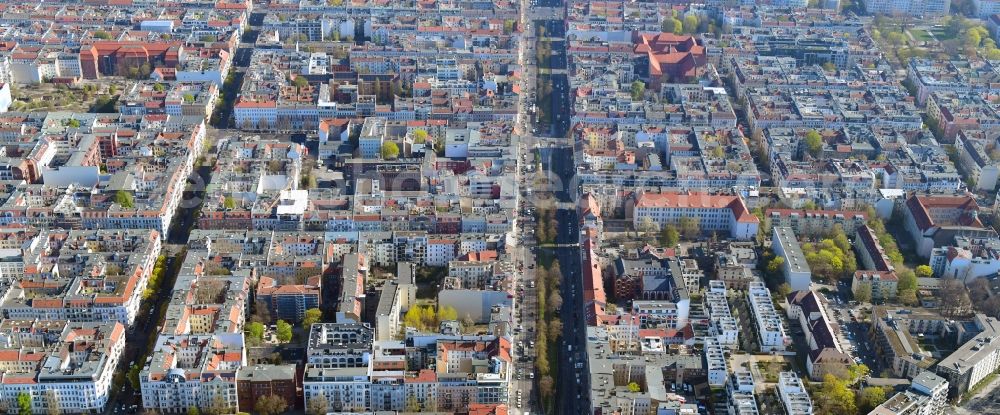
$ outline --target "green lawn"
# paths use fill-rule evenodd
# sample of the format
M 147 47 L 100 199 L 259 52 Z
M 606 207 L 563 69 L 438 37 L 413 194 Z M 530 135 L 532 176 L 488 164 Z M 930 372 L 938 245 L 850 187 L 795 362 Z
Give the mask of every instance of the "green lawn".
M 952 36 L 950 36 L 946 33 L 945 28 L 934 28 L 929 31 L 940 41 L 949 40 L 955 38 Z M 914 34 L 915 38 L 917 35 L 915 32 Z
M 925 30 L 921 29 L 910 29 L 909 31 L 917 41 L 928 42 L 933 41 L 934 37 L 929 33 Z

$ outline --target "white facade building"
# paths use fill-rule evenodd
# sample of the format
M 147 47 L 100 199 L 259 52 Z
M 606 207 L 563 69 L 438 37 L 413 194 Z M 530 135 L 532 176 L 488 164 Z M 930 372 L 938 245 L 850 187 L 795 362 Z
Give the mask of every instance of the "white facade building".
M 772 231 L 772 248 L 775 255 L 784 259 L 782 266 L 782 272 L 786 281 L 790 286 L 792 291 L 808 290 L 811 284 L 811 271 L 792 228 L 776 226 Z
M 697 219 L 701 232 L 728 232 L 731 238 L 747 240 L 756 236 L 760 220 L 750 212 L 740 196 L 713 195 L 705 193 L 650 193 L 642 192 L 632 199 L 626 201 L 626 217 L 630 217 L 636 227 L 648 221 L 661 226 L 668 224 L 678 225 L 683 217 Z
M 720 387 L 726 384 L 728 377 L 728 369 L 723 347 L 714 337 L 706 337 L 704 341 L 705 345 L 703 352 L 705 361 L 705 365 L 708 378 L 708 385 L 715 387 Z
M 782 320 L 775 310 L 770 292 L 762 282 L 750 282 L 747 294 L 752 314 L 754 319 L 758 334 L 758 341 L 760 350 L 764 352 L 779 351 L 785 350 L 787 339 L 786 334 L 782 325 Z
M 805 388 L 803 383 L 795 372 L 787 371 L 779 373 L 778 392 L 781 401 L 787 415 L 813 415 L 813 405 L 808 393 Z
M 738 323 L 732 315 L 726 295 L 726 287 L 724 281 L 713 280 L 709 282 L 709 290 L 705 296 L 705 308 L 709 315 L 710 319 L 709 334 L 715 337 L 720 344 L 730 348 L 734 348 L 738 346 L 739 327 Z

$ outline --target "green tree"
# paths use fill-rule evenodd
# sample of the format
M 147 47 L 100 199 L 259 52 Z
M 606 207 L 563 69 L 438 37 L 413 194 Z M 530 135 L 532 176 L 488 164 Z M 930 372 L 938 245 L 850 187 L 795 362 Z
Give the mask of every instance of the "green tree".
M 413 328 L 419 330 L 423 330 L 424 326 L 421 320 L 421 314 L 420 307 L 416 306 L 411 306 L 407 311 L 404 316 L 404 326 L 409 328 Z
M 929 278 L 933 276 L 933 269 L 928 265 L 920 265 L 916 267 L 914 272 L 916 278 Z
M 254 406 L 254 413 L 265 415 L 277 415 L 283 413 L 288 407 L 288 405 L 284 398 L 276 395 L 268 395 L 259 398 Z
M 847 382 L 830 374 L 826 374 L 823 379 L 823 382 L 819 393 L 813 395 L 820 413 L 835 414 L 852 414 L 857 412 L 854 392 L 850 389 Z
M 780 298 L 786 298 L 792 291 L 790 284 L 786 283 L 782 283 L 782 284 L 778 286 L 777 293 L 778 294 Z
M 303 76 L 296 76 L 294 80 L 293 81 L 293 85 L 297 88 L 303 88 L 307 86 L 309 84 L 307 79 Z
M 872 284 L 869 282 L 860 283 L 854 293 L 854 300 L 862 303 L 866 303 L 871 301 L 872 297 Z
M 630 89 L 631 95 L 633 100 L 636 101 L 642 100 L 645 90 L 645 85 L 641 80 L 636 80 L 631 84 Z
M 783 257 L 778 256 L 773 258 L 767 265 L 767 272 L 771 275 L 778 275 L 781 271 L 785 261 Z
M 689 14 L 684 17 L 682 26 L 683 26 L 683 33 L 693 34 L 697 33 L 699 24 L 699 20 L 697 16 L 693 14 Z
M 886 401 L 887 397 L 886 391 L 883 387 L 873 386 L 863 388 L 859 397 L 859 405 L 862 413 L 868 413 L 881 404 Z
M 423 323 L 424 327 L 430 328 L 432 329 L 437 327 L 438 322 L 437 318 L 437 314 L 432 306 L 428 306 L 424 307 L 421 307 L 421 320 Z
M 680 238 L 680 234 L 675 226 L 671 224 L 666 224 L 661 230 L 661 242 L 664 246 L 668 247 L 672 247 L 676 246 L 679 242 Z
M 411 394 L 406 397 L 404 407 L 405 412 L 411 412 L 415 413 L 420 412 L 421 408 L 420 403 L 416 395 Z
M 32 415 L 32 400 L 30 395 L 26 392 L 22 392 L 17 395 L 18 415 Z
M 815 130 L 811 130 L 806 134 L 804 142 L 806 146 L 807 152 L 815 158 L 820 156 L 822 152 L 823 145 L 823 141 L 821 135 Z
M 259 322 L 252 322 L 246 325 L 246 333 L 248 337 L 254 339 L 258 340 L 262 340 L 264 334 L 265 328 L 263 324 Z
M 81 122 L 79 120 L 75 119 L 71 119 L 66 122 L 66 126 L 72 128 L 78 128 L 81 126 Z
M 628 390 L 631 392 L 635 393 L 640 391 L 641 389 L 639 384 L 635 382 L 630 382 L 627 386 Z
M 381 154 L 382 158 L 388 160 L 395 159 L 399 156 L 400 152 L 398 145 L 394 142 L 390 141 L 383 142 L 381 149 Z
M 224 208 L 230 210 L 235 209 L 236 207 L 236 203 L 235 199 L 231 196 L 226 195 L 224 199 L 223 204 Z
M 661 30 L 666 33 L 681 34 L 683 31 L 683 24 L 680 20 L 675 17 L 671 17 L 664 20 L 661 24 Z
M 448 306 L 444 306 L 439 308 L 438 313 L 438 319 L 441 321 L 458 321 L 458 316 L 457 311 L 454 307 Z
M 93 33 L 93 37 L 98 39 L 105 40 L 109 40 L 112 38 L 110 34 L 110 33 L 107 32 L 102 30 L 98 30 Z
M 279 342 L 285 343 L 290 342 L 292 338 L 292 326 L 288 323 L 283 320 L 279 319 L 276 324 L 276 336 Z
M 322 311 L 317 308 L 312 308 L 305 311 L 304 316 L 302 323 L 304 329 L 309 330 L 313 325 L 322 321 Z
M 133 364 L 129 369 L 126 375 L 126 378 L 134 390 L 139 390 L 141 386 L 141 378 L 140 380 L 141 366 L 138 364 Z
M 723 147 L 721 146 L 716 146 L 711 149 L 710 154 L 713 158 L 720 159 L 724 157 L 725 155 L 725 151 Z
M 166 88 L 165 87 L 162 83 L 161 83 L 158 82 L 153 85 L 153 90 L 156 92 L 164 92 Z
M 421 129 L 417 129 L 413 131 L 413 138 L 415 144 L 422 144 L 426 142 L 428 138 L 428 131 Z
M 898 280 L 897 285 L 897 293 L 904 291 L 909 290 L 916 290 L 917 286 L 917 278 L 915 272 L 909 269 L 904 268 L 897 273 Z
M 848 367 L 848 378 L 847 380 L 848 384 L 853 384 L 859 381 L 870 374 L 871 372 L 870 368 L 864 364 L 853 364 Z
M 201 413 L 197 406 L 188 406 L 187 412 L 186 410 L 187 415 L 200 415 Z
M 115 194 L 113 199 L 114 203 L 119 204 L 122 208 L 129 209 L 134 207 L 134 201 L 133 196 L 129 192 L 122 190 L 118 190 Z
M 700 225 L 698 219 L 691 217 L 683 217 L 678 221 L 680 232 L 684 237 L 689 239 L 693 239 L 700 235 Z
M 898 291 L 897 298 L 899 302 L 905 305 L 913 306 L 917 305 L 919 301 L 916 295 L 916 290 L 912 289 Z

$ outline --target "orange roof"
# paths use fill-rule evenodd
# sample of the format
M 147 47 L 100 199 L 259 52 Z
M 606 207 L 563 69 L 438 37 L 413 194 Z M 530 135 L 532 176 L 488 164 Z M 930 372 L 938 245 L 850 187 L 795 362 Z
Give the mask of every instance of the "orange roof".
M 672 192 L 656 193 L 650 193 L 642 192 L 636 197 L 635 208 L 647 207 L 668 208 L 703 208 L 718 209 L 727 208 L 731 209 L 738 222 L 758 223 L 759 219 L 752 215 L 740 197 L 732 195 L 714 195 L 706 193 L 676 193 Z

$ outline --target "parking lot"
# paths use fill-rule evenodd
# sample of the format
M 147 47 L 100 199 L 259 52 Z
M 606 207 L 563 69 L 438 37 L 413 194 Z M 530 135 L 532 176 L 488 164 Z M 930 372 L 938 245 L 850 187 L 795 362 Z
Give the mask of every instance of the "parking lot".
M 831 324 L 843 351 L 854 359 L 855 363 L 862 363 L 869 367 L 873 373 L 877 374 L 881 369 L 869 340 L 868 330 L 869 324 L 866 320 L 871 311 L 871 305 L 859 305 L 849 299 L 850 286 L 842 281 L 836 288 L 825 295 L 828 300 L 826 304 L 828 316 L 832 319 Z

